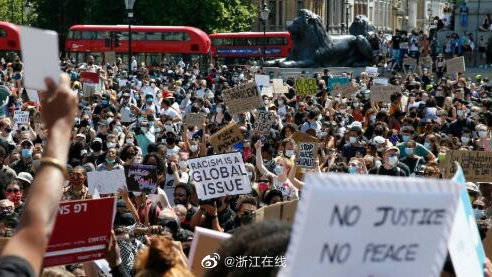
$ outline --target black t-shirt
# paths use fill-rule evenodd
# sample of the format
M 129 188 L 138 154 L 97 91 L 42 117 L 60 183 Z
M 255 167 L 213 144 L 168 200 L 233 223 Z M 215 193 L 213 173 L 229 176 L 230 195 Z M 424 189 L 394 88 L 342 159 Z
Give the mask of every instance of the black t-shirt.
M 392 48 L 395 49 L 400 49 L 400 41 L 401 39 L 399 35 L 396 35 L 392 37 Z
M 401 169 L 399 167 L 395 167 L 389 170 L 388 170 L 383 166 L 379 166 L 381 167 L 371 169 L 369 172 L 371 174 L 378 175 L 397 176 L 406 176 L 405 172 Z
M 5 277 L 20 277 L 18 276 L 32 277 L 36 276 L 32 267 L 27 261 L 21 258 L 14 256 L 2 256 L 0 259 L 0 276 Z

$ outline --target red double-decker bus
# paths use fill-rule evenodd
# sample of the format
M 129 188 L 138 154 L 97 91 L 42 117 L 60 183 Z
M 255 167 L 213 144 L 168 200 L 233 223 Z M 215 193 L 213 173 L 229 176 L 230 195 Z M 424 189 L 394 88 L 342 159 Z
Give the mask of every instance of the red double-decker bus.
M 6 57 L 9 59 L 13 58 L 13 52 L 18 53 L 20 52 L 20 32 L 19 27 L 15 25 L 8 22 L 0 22 L 0 57 Z
M 218 59 L 222 58 L 231 59 L 239 59 L 244 58 L 248 59 L 261 58 L 277 58 L 286 57 L 292 48 L 292 41 L 289 32 L 269 32 L 265 33 L 261 32 L 242 32 L 240 33 L 218 33 L 209 35 L 212 43 L 211 51 L 212 57 Z
M 144 62 L 146 66 L 150 66 L 159 64 L 163 62 L 168 62 L 177 57 L 187 60 L 199 58 L 203 61 L 209 56 L 211 43 L 209 38 L 206 33 L 197 28 L 180 26 L 131 26 L 131 45 L 132 55 L 136 57 L 139 63 Z M 114 53 L 116 57 L 121 57 L 124 63 L 128 61 L 129 31 L 129 25 L 76 25 L 71 27 L 65 43 L 65 48 L 68 54 L 71 58 L 75 58 L 78 62 L 85 62 L 88 55 L 93 55 L 98 63 L 106 62 L 106 56 L 110 53 Z

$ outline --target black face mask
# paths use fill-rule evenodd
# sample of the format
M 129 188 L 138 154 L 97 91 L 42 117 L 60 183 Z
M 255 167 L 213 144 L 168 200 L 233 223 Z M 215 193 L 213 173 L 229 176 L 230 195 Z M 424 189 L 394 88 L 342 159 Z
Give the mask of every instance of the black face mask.
M 169 145 L 173 145 L 175 143 L 175 139 L 173 137 L 170 137 L 166 138 L 166 144 Z
M 171 167 L 171 163 L 168 163 L 167 166 L 167 173 L 171 175 L 172 174 L 173 174 L 172 168 Z
M 255 218 L 255 216 L 254 212 L 246 212 L 242 214 L 241 219 L 241 225 L 247 225 L 252 223 Z

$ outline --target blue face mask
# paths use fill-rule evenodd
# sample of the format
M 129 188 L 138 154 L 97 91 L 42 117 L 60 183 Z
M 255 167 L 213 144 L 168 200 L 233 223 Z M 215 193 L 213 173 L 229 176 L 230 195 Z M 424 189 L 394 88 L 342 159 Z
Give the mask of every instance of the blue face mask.
M 431 145 L 429 142 L 425 142 L 424 145 L 425 148 L 430 149 Z
M 482 218 L 486 217 L 486 213 L 485 210 L 481 210 L 476 209 L 472 210 L 474 211 L 475 218 L 478 219 L 484 219 Z
M 107 100 L 102 100 L 101 104 L 102 103 L 104 105 L 108 105 L 109 103 L 109 101 Z
M 408 142 L 410 138 L 410 136 L 408 135 L 402 135 L 402 138 L 403 142 Z
M 22 149 L 21 154 L 23 158 L 31 158 L 32 156 L 32 150 L 30 149 Z
M 406 149 L 405 147 L 405 153 L 408 155 L 413 155 L 414 151 L 414 148 L 407 147 Z
M 357 174 L 358 172 L 358 170 L 356 166 L 350 166 L 349 169 L 349 173 L 352 174 Z

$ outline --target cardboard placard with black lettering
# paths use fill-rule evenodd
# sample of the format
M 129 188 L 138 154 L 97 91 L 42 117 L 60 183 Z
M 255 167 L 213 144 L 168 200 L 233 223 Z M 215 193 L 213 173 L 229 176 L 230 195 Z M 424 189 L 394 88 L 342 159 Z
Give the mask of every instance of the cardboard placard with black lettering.
M 446 60 L 446 69 L 447 73 L 464 73 L 465 71 L 465 61 L 463 56 L 459 56 L 461 57 L 457 57 L 450 59 Z
M 414 66 L 418 65 L 417 64 L 417 60 L 413 58 L 409 57 L 405 57 L 407 58 L 403 58 L 403 65 Z
M 135 165 L 126 166 L 125 169 L 126 179 L 126 183 L 128 191 L 132 191 L 145 192 L 148 194 L 157 194 L 157 175 L 156 166 L 152 165 L 134 164 Z
M 228 150 L 230 146 L 244 139 L 244 134 L 242 130 L 238 126 L 236 122 L 232 122 L 221 129 L 210 137 L 210 141 L 213 146 L 216 153 L 220 153 Z
M 276 203 L 271 205 L 265 206 L 255 211 L 255 222 L 260 222 L 266 220 L 278 220 L 285 221 L 291 224 L 294 222 L 295 214 L 297 206 L 298 200 L 293 200 L 289 201 L 285 201 Z
M 187 113 L 184 119 L 184 123 L 188 125 L 189 126 L 201 126 L 206 118 L 206 115 L 202 113 Z
M 352 94 L 358 91 L 358 89 L 357 85 L 356 85 L 351 82 L 347 84 L 335 84 L 334 87 L 332 94 L 336 95 L 340 94 L 340 95 L 345 98 L 349 98 L 353 95 Z
M 467 181 L 476 182 L 492 182 L 492 152 L 478 151 L 473 151 L 453 150 L 448 152 L 447 151 L 441 167 L 443 169 L 444 177 L 447 178 L 451 178 L 456 170 L 454 167 L 454 161 L 458 162 L 461 166 L 464 173 Z
M 271 127 L 275 124 L 275 115 L 272 113 L 268 111 L 258 111 L 255 115 L 255 123 L 253 133 L 257 135 L 264 136 L 269 134 L 270 132 Z
M 249 83 L 242 84 L 233 88 L 229 89 L 223 91 L 223 95 L 224 101 L 227 106 L 230 113 L 235 114 L 250 111 L 263 106 L 263 102 L 259 92 L 258 88 L 254 82 L 247 82 Z
M 301 96 L 308 95 L 312 95 L 317 93 L 317 86 L 316 79 L 314 78 L 299 78 L 295 80 L 295 88 L 298 95 L 303 95 Z
M 281 269 L 279 276 L 395 276 L 395 267 L 399 270 L 397 275 L 405 277 L 416 276 L 440 276 L 448 251 L 447 247 L 460 195 L 460 185 L 450 180 L 394 177 L 390 176 L 307 173 L 302 196 L 298 203 L 291 237 L 286 255 L 286 267 Z
M 249 177 L 244 164 L 242 154 L 239 152 L 231 152 L 233 153 L 228 153 L 202 157 L 188 160 L 188 167 L 190 170 L 190 177 L 192 182 L 196 184 L 198 199 L 205 200 L 228 195 L 246 194 L 252 191 Z
M 399 86 L 391 85 L 386 85 L 376 84 L 371 87 L 370 92 L 371 90 L 370 97 L 371 101 L 376 103 L 381 102 L 386 103 L 390 103 L 391 98 L 391 95 L 397 92 L 400 92 L 400 88 Z
M 298 151 L 296 156 L 295 162 L 297 167 L 302 168 L 308 169 L 312 169 L 316 167 L 317 152 L 318 139 L 305 133 L 300 132 L 296 132 L 293 136 L 293 138 L 296 142 Z

